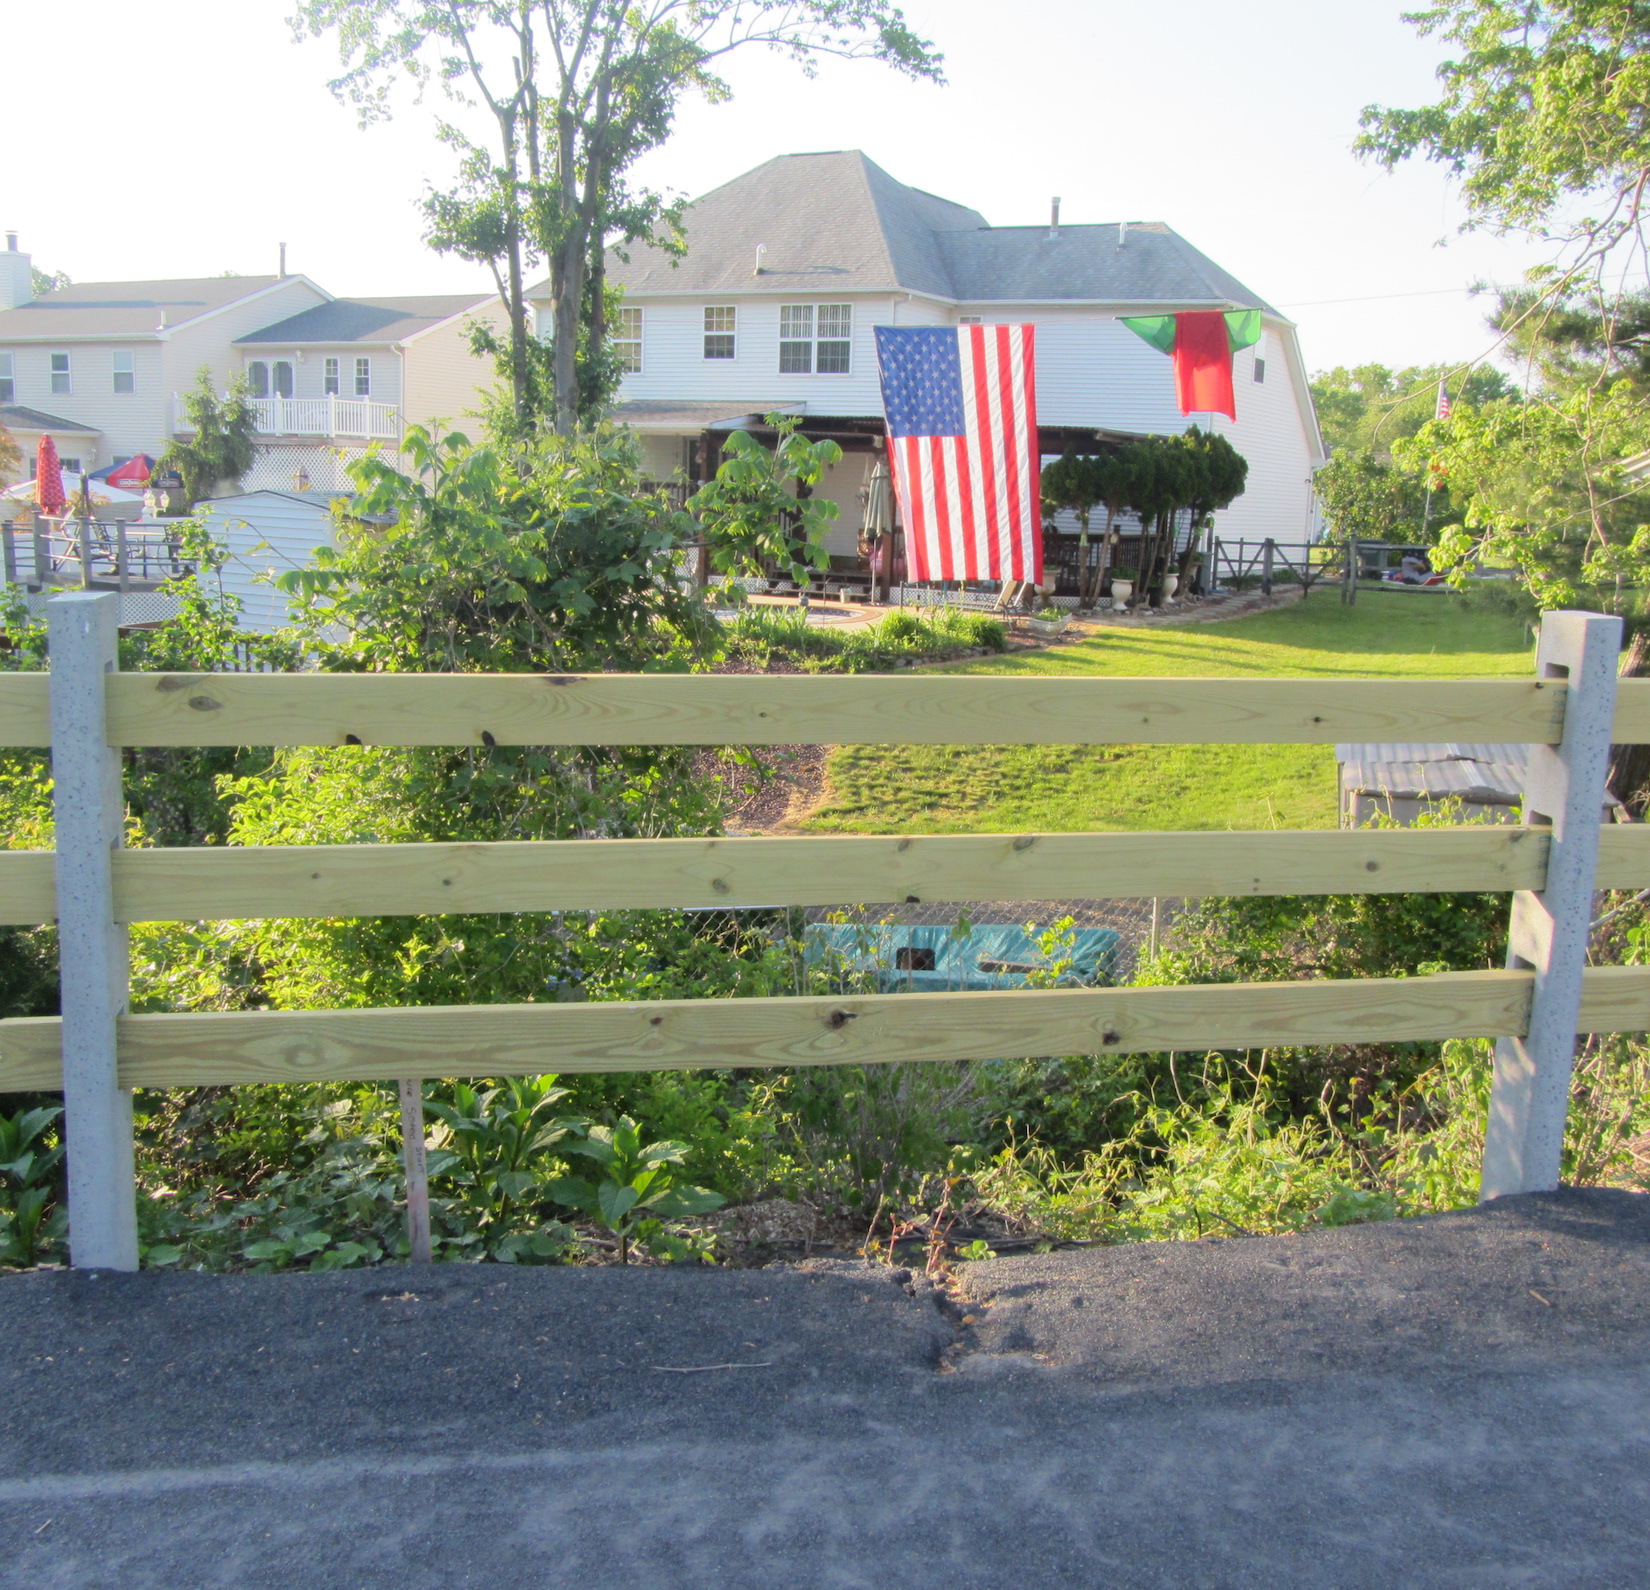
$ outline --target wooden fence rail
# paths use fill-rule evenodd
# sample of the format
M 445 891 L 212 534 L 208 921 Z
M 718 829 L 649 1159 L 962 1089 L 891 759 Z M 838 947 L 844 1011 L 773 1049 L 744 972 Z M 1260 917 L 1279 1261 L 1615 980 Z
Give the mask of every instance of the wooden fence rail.
M 1600 828 L 1610 740 L 1650 742 L 1650 681 L 1615 681 L 1620 621 L 1587 614 L 1548 615 L 1532 680 L 1014 679 L 972 677 L 124 675 L 112 671 L 115 597 L 74 594 L 49 603 L 52 675 L 0 674 L 0 744 L 52 747 L 58 849 L 0 852 L 0 924 L 59 923 L 63 1017 L 0 1021 L 0 1090 L 64 1088 L 74 1263 L 135 1268 L 130 1090 L 135 1087 L 442 1075 L 837 1064 L 1473 1037 L 1498 1039 L 1484 1195 L 1555 1186 L 1576 1034 L 1650 1029 L 1650 968 L 1583 968 L 1594 889 L 1650 887 L 1650 827 Z M 1060 834 L 636 840 L 122 850 L 118 748 L 139 745 L 584 745 L 858 743 L 1328 743 L 1340 740 L 1529 744 L 1525 826 L 1305 833 Z M 990 899 L 1506 890 L 1514 898 L 1508 970 L 1371 981 L 372 1010 L 126 1015 L 125 924 L 133 921 L 695 907 L 739 908 Z

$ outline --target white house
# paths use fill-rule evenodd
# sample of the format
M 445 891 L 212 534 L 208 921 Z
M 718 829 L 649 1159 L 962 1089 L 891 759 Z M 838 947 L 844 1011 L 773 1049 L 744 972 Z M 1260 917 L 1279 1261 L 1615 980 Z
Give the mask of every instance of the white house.
M 1031 322 L 1037 326 L 1037 403 L 1046 454 L 1109 433 L 1177 433 L 1193 422 L 1226 435 L 1251 464 L 1247 492 L 1218 517 L 1221 535 L 1304 540 L 1317 525 L 1311 478 L 1325 457 L 1293 323 L 1162 223 L 1051 224 L 995 228 L 969 207 L 902 185 L 857 150 L 778 157 L 703 197 L 687 209 L 685 258 L 642 246 L 609 258 L 610 280 L 624 290 L 619 347 L 626 366 L 619 417 L 640 432 L 651 471 L 660 479 L 706 477 L 720 436 L 777 408 L 801 417 L 804 434 L 834 436 L 846 454 L 822 489 L 844 509 L 829 542 L 834 554 L 852 554 L 859 523 L 857 496 L 883 418 L 872 332 L 875 326 Z M 1171 362 L 1120 323 L 1119 316 L 1203 309 L 1259 309 L 1262 340 L 1233 356 L 1238 418 L 1179 413 Z
M 341 463 L 376 441 L 394 451 L 407 423 L 464 418 L 495 378 L 490 362 L 469 352 L 467 326 L 500 314 L 496 296 L 479 293 L 412 298 L 341 300 L 301 274 L 113 283 L 79 283 L 35 296 L 28 256 L 10 233 L 0 257 L 0 418 L 32 459 L 40 435 L 51 434 L 67 470 L 92 469 L 145 452 L 159 457 L 172 437 L 189 430 L 180 399 L 205 367 L 219 391 L 237 374 L 249 377 L 257 405 L 261 451 L 242 488 L 328 489 L 344 485 Z

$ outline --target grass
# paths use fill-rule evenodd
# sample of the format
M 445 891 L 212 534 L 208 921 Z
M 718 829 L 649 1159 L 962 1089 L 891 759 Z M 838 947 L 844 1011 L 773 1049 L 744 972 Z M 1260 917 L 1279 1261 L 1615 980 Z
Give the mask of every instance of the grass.
M 818 832 L 881 832 L 1199 830 L 1334 827 L 1337 809 L 1333 752 L 1328 746 L 908 746 L 839 748 L 830 757 L 828 798 L 805 825 Z M 1024 675 L 1418 677 L 1484 677 L 1528 674 L 1533 653 L 1522 622 L 1453 597 L 1367 593 L 1349 610 L 1334 590 L 1319 590 L 1292 606 L 1233 621 L 1156 630 L 1111 631 L 1072 646 L 946 666 L 944 672 Z

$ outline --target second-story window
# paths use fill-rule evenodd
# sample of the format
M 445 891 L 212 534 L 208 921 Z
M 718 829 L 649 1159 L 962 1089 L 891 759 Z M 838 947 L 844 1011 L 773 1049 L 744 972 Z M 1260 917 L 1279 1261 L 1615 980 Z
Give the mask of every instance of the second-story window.
M 1256 384 L 1264 384 L 1266 373 L 1266 360 L 1258 355 L 1253 362 L 1253 379 Z
M 341 395 L 340 359 L 336 357 L 328 357 L 324 359 L 323 376 L 323 395 L 334 396 Z
M 0 402 L 9 403 L 15 401 L 15 384 L 13 354 L 0 352 Z
M 703 355 L 706 360 L 733 360 L 736 354 L 736 307 L 707 307 L 704 311 L 704 342 Z
M 51 392 L 55 395 L 72 395 L 71 361 L 69 352 L 54 352 L 49 354 L 50 384 Z
M 643 367 L 643 310 L 637 307 L 620 308 L 612 332 L 612 347 L 620 371 L 625 374 L 641 374 Z
M 847 304 L 781 306 L 779 365 L 780 373 L 849 373 L 851 368 L 852 305 Z
M 135 392 L 135 379 L 134 356 L 131 351 L 113 351 L 112 356 L 112 373 L 113 391 L 118 394 L 129 394 Z
M 257 360 L 248 364 L 246 374 L 250 395 L 254 398 L 267 398 L 270 394 L 269 366 L 265 361 Z
M 369 357 L 357 357 L 355 361 L 354 392 L 357 397 L 369 397 L 371 393 L 371 366 Z

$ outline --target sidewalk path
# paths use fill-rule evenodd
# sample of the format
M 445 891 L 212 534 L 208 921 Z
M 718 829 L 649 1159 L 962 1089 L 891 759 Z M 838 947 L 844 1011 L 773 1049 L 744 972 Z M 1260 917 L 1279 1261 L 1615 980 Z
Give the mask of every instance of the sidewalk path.
M 969 1325 L 944 1312 L 922 1283 L 861 1265 L 738 1271 L 432 1267 L 269 1277 L 33 1275 L 0 1279 L 0 1585 L 38 1590 L 501 1590 L 505 1587 L 937 1590 L 1218 1590 L 1643 1587 L 1650 1573 L 1650 1198 L 1574 1191 L 1423 1221 L 1281 1238 L 1109 1248 L 968 1266 Z

